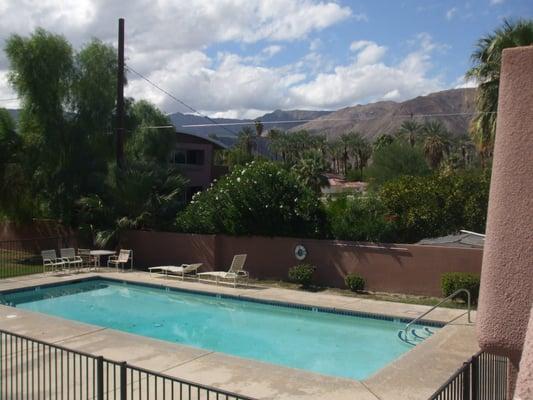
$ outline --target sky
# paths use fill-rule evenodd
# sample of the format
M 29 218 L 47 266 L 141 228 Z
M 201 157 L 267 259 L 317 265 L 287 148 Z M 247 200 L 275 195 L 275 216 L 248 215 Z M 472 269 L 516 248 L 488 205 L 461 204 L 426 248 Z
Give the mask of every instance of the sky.
M 78 49 L 94 37 L 116 46 L 118 17 L 126 19 L 126 64 L 192 107 L 214 117 L 254 118 L 276 109 L 297 109 L 330 110 L 382 100 L 399 101 L 445 89 L 476 85 L 464 80 L 464 74 L 471 64 L 470 55 L 478 38 L 500 26 L 505 18 L 533 18 L 533 0 L 388 0 L 357 1 L 352 0 L 179 0 L 0 0 L 0 39 L 3 43 L 12 34 L 28 35 L 38 26 L 64 36 Z M 130 72 L 126 94 L 137 99 L 147 99 L 168 113 L 190 111 Z M 3 51 L 0 55 L 0 107 L 17 108 L 17 96 L 7 81 L 9 63 Z

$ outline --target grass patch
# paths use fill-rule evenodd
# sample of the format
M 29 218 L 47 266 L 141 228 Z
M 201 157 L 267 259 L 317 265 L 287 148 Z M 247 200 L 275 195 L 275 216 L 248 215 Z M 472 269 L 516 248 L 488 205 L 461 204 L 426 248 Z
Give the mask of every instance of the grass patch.
M 274 287 L 311 292 L 317 292 L 333 294 L 364 299 L 395 302 L 399 303 L 423 305 L 432 306 L 438 304 L 443 298 L 424 296 L 420 296 L 400 294 L 376 292 L 353 292 L 348 289 L 344 289 L 324 287 L 313 286 L 307 289 L 303 289 L 299 285 L 284 281 L 264 280 L 257 280 L 249 279 L 254 284 L 259 286 Z M 467 309 L 467 305 L 463 302 L 459 301 L 448 301 L 439 307 L 455 309 Z M 472 305 L 472 309 L 477 308 Z
M 40 256 L 34 254 L 29 252 L 18 250 L 12 250 L 0 249 L 0 279 L 27 275 L 39 273 L 42 273 L 43 269 Z

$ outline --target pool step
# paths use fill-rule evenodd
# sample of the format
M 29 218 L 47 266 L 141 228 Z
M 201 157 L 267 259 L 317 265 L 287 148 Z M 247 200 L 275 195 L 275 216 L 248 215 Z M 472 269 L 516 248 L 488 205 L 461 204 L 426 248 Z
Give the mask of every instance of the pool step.
M 435 333 L 427 327 L 418 327 L 414 328 L 407 332 L 403 330 L 398 331 L 398 338 L 404 342 L 410 345 L 415 345 L 421 342 L 429 337 Z

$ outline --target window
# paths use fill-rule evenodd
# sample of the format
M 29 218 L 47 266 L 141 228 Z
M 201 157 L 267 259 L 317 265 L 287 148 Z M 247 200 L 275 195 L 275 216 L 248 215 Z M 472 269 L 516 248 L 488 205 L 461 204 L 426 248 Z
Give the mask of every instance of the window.
M 174 153 L 174 163 L 178 164 L 197 165 L 204 165 L 204 150 L 195 150 L 177 149 Z

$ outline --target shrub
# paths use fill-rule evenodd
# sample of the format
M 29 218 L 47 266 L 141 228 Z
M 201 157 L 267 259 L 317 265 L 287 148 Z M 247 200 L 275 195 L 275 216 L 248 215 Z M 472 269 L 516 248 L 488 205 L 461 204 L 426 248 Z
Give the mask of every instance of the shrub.
M 350 274 L 345 277 L 345 283 L 346 285 L 351 291 L 356 292 L 363 291 L 365 287 L 365 280 L 360 276 L 356 274 Z
M 384 183 L 404 175 L 417 176 L 429 175 L 430 171 L 425 160 L 423 152 L 419 147 L 411 147 L 409 144 L 402 141 L 396 140 L 386 146 L 379 147 L 374 151 L 372 164 L 367 170 L 366 175 L 373 186 L 379 186 Z
M 393 240 L 395 236 L 393 231 L 394 225 L 387 217 L 387 213 L 379 197 L 371 194 L 364 196 L 349 197 L 345 196 L 327 202 L 325 206 L 328 224 L 329 235 L 335 239 L 340 240 L 387 242 Z
M 397 240 L 405 242 L 414 242 L 424 238 L 435 237 L 457 232 L 461 229 L 468 229 L 484 233 L 488 201 L 489 183 L 488 174 L 480 173 L 453 173 L 448 175 L 436 175 L 425 177 L 402 177 L 383 185 L 379 192 L 379 196 L 388 215 L 395 221 L 394 229 L 397 234 Z
M 316 194 L 302 183 L 296 175 L 276 163 L 254 161 L 243 167 L 236 166 L 230 174 L 225 176 L 211 187 L 195 196 L 184 212 L 177 215 L 177 226 L 181 231 L 196 233 L 224 233 L 232 235 L 300 236 L 317 236 L 321 232 L 322 216 L 322 207 Z
M 480 279 L 479 275 L 459 272 L 444 273 L 441 278 L 441 283 L 443 295 L 447 297 L 459 289 L 466 289 L 470 292 L 472 303 L 477 304 L 478 297 L 479 295 Z M 468 297 L 465 293 L 461 293 L 456 296 L 466 302 Z
M 290 268 L 288 272 L 288 277 L 291 282 L 300 284 L 304 287 L 308 287 L 311 284 L 314 272 L 315 272 L 316 268 L 315 266 L 307 264 L 299 264 Z

